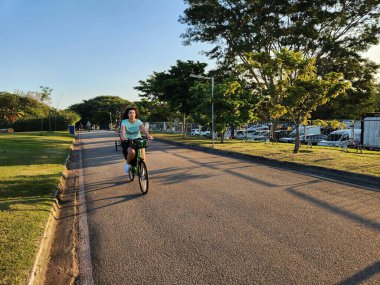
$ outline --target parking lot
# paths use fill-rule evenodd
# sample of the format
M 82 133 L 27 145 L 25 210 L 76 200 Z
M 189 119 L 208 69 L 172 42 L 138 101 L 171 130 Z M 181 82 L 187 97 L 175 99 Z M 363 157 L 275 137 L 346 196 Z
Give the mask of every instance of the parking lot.
M 351 147 L 361 149 L 380 150 L 380 113 L 378 117 L 375 112 L 373 117 L 367 117 L 360 120 L 309 121 L 307 125 L 299 125 L 299 133 L 300 143 L 311 146 L 315 145 L 344 148 Z M 287 121 L 283 121 L 274 123 L 268 122 L 257 122 L 235 128 L 227 128 L 223 134 L 215 132 L 214 138 L 220 139 L 222 135 L 225 140 L 234 139 L 248 141 L 275 142 L 292 143 L 294 144 L 297 136 L 294 123 Z M 182 123 L 164 122 L 155 123 L 149 123 L 151 131 L 167 132 L 172 133 L 182 133 Z M 191 123 L 186 124 L 186 135 L 195 136 L 210 138 L 212 137 L 210 128 Z M 364 129 L 362 135 L 362 127 Z

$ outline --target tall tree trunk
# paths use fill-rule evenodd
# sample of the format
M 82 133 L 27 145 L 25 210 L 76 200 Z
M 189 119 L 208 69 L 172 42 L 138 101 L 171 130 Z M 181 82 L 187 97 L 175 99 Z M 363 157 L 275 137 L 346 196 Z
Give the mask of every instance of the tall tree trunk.
M 225 132 L 221 132 L 220 135 L 221 133 L 221 143 L 224 143 L 224 136 Z
M 299 129 L 299 125 L 300 121 L 298 117 L 295 121 L 296 129 L 295 145 L 294 148 L 293 153 L 298 153 L 300 146 L 300 142 Z
M 54 131 L 57 131 L 57 110 L 55 113 L 55 124 Z
M 41 119 L 41 131 L 40 135 L 44 134 L 43 133 L 43 116 Z
M 183 113 L 182 129 L 182 134 L 183 138 L 185 138 L 186 128 L 185 124 L 186 120 L 185 117 L 185 113 Z
M 271 120 L 270 131 L 270 138 L 268 138 L 272 141 L 277 141 L 276 134 L 277 127 L 278 121 L 278 119 L 273 119 Z

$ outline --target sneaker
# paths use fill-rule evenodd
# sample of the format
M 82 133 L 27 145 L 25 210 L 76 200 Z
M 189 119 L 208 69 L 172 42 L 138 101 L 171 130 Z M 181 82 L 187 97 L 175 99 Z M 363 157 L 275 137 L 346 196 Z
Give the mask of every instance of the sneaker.
M 129 164 L 125 164 L 125 172 L 128 173 L 129 171 L 130 165 Z

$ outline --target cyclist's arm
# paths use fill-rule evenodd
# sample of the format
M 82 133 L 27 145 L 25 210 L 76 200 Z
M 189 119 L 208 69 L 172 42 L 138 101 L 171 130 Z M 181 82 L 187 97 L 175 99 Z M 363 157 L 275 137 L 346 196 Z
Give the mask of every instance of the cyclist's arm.
M 140 127 L 140 131 L 150 140 L 154 139 L 153 138 L 148 132 L 145 128 L 143 124 L 141 124 Z

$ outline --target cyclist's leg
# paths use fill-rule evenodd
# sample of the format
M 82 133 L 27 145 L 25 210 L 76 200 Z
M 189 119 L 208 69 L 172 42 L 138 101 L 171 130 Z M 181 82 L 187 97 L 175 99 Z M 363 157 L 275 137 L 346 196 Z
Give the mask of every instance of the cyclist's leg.
M 123 150 L 123 154 L 128 165 L 129 164 L 134 160 L 132 159 L 134 159 L 136 155 L 136 151 L 135 150 L 132 146 L 132 141 L 130 140 L 125 140 L 127 141 L 122 141 L 121 144 Z
M 143 160 L 146 160 L 145 149 L 146 148 L 141 148 L 141 156 Z
M 127 154 L 127 163 L 130 164 L 131 164 L 131 163 L 134 159 L 136 157 L 136 153 L 135 149 L 131 148 L 133 147 L 128 147 Z
M 128 152 L 129 145 L 127 141 L 122 141 L 121 144 L 123 152 L 123 153 L 125 160 L 127 160 Z

